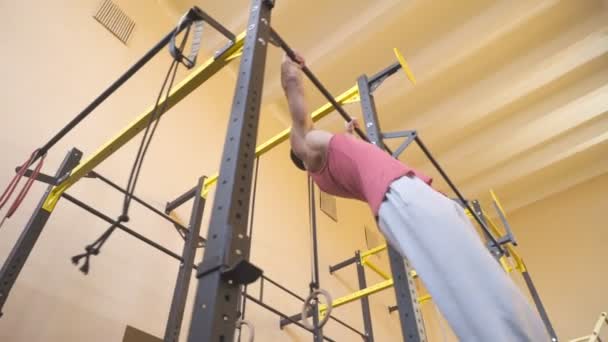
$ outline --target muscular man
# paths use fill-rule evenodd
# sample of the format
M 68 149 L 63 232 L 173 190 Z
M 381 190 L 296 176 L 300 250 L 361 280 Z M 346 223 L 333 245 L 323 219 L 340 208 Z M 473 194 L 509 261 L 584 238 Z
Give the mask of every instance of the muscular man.
M 540 319 L 527 300 L 483 245 L 460 205 L 431 188 L 431 178 L 403 164 L 375 146 L 359 139 L 350 134 L 337 134 L 315 129 L 306 105 L 300 69 L 304 62 L 300 57 L 298 65 L 285 57 L 282 67 L 282 84 L 289 106 L 293 123 L 290 140 L 292 160 L 297 167 L 308 172 L 320 189 L 332 195 L 360 200 L 368 203 L 387 242 L 403 256 L 408 258 L 421 278 L 436 304 L 461 341 L 549 341 L 548 336 Z M 355 123 L 350 123 L 346 128 L 351 134 Z

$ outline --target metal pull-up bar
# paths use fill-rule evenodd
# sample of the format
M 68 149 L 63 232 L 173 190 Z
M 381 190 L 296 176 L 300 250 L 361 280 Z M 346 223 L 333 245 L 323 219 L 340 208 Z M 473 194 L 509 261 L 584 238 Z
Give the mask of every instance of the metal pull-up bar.
M 201 20 L 207 23 L 224 36 L 234 43 L 236 40 L 236 36 L 212 17 L 197 7 L 193 7 L 186 15 L 186 20 L 180 22 L 177 28 L 173 29 L 117 79 L 56 134 L 46 143 L 39 149 L 32 162 L 33 163 L 46 153 L 60 140 L 66 135 L 111 95 L 127 81 L 164 48 L 171 40 L 174 36 L 178 34 L 190 25 L 193 20 Z
M 335 99 L 331 94 L 319 80 L 306 65 L 302 65 L 301 70 L 331 104 L 335 109 L 347 122 L 351 122 L 353 119 Z M 293 61 L 297 61 L 297 56 L 293 49 L 287 44 L 273 28 L 270 29 L 271 41 L 272 43 L 276 43 Z M 355 127 L 356 132 L 360 138 L 368 142 L 370 141 L 366 134 L 359 128 Z

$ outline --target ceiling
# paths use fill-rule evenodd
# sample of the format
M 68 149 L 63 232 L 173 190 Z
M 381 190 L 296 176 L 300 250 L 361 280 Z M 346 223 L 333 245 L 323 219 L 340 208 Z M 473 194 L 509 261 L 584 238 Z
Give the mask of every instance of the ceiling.
M 278 0 L 272 15 L 272 24 L 283 37 L 306 58 L 309 66 L 335 95 L 353 86 L 358 76 L 364 73 L 371 75 L 396 61 L 392 51 L 395 46 L 403 52 L 418 81 L 414 87 L 401 72 L 385 82 L 374 94 L 384 131 L 415 129 L 451 177 L 467 197 L 487 199 L 487 190 L 493 187 L 507 208 L 513 210 L 564 190 L 608 171 L 608 3 L 598 0 L 555 0 L 500 1 L 478 0 L 444 1 L 354 0 L 312 1 Z M 199 6 L 235 32 L 240 32 L 246 25 L 249 1 L 160 0 L 176 16 L 194 4 Z M 278 119 L 288 124 L 288 114 L 279 84 L 278 69 L 282 53 L 272 50 L 268 57 L 264 95 L 264 110 L 273 112 Z M 438 187 L 445 188 L 432 166 L 413 145 L 406 150 L 403 160 L 435 176 Z M 335 115 L 319 124 L 322 128 L 341 129 L 340 117 Z M 320 95 L 310 87 L 307 92 L 312 109 L 324 102 Z M 224 44 L 220 36 L 209 37 L 207 45 L 215 50 Z M 346 109 L 353 115 L 361 115 L 357 104 L 349 104 Z

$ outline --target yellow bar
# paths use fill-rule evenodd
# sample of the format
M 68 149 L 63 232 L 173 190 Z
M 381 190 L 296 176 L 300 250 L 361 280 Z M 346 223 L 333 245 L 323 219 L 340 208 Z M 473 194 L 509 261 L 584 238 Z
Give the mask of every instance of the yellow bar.
M 516 264 L 514 268 L 522 272 L 526 270 L 521 257 L 512 245 L 509 243 L 504 245 L 508 253 L 512 257 Z M 488 223 L 488 225 L 492 233 L 497 236 L 501 236 L 503 235 L 497 226 L 488 216 L 483 213 L 483 217 Z M 508 269 L 513 270 L 513 267 Z
M 402 68 L 411 82 L 415 85 L 417 81 L 416 80 L 414 75 L 402 54 L 400 52 L 397 48 L 394 48 L 394 52 Z
M 255 154 L 258 157 L 269 151 L 289 138 L 291 129 L 291 127 L 288 127 L 265 142 L 257 146 Z M 314 123 L 315 122 L 330 114 L 334 109 L 331 103 L 327 103 L 311 113 L 311 117 Z M 342 104 L 359 95 L 358 87 L 354 86 L 335 98 L 338 103 Z M 211 187 L 217 183 L 218 177 L 218 173 L 216 173 L 205 180 L 204 187 L 205 191 L 202 193 L 205 195 L 210 191 Z
M 508 267 L 509 272 L 515 269 L 523 273 L 526 269 L 522 259 L 512 244 L 508 243 L 508 244 L 503 245 L 506 249 L 509 254 L 515 262 L 515 268 Z M 503 236 L 503 234 L 495 223 L 483 212 L 482 213 L 483 217 L 488 224 L 487 225 L 493 235 L 498 236 Z M 473 217 L 471 213 L 465 208 L 465 212 L 468 217 L 471 218 Z M 499 207 L 500 209 L 500 203 L 496 202 Z M 492 195 L 495 199 L 495 195 L 491 192 Z M 501 260 L 501 264 L 503 263 Z M 505 267 L 503 264 L 503 268 Z
M 421 304 L 432 299 L 431 295 L 427 294 L 428 295 L 424 295 L 417 298 L 418 303 Z
M 503 255 L 499 259 L 499 261 L 501 265 L 505 271 L 506 273 L 510 273 L 512 270 L 512 268 L 508 265 L 507 261 L 507 257 Z
M 46 211 L 52 211 L 58 200 L 63 193 L 75 183 L 134 137 L 147 126 L 150 118 L 153 114 L 154 106 L 150 106 L 135 120 L 126 128 L 103 146 L 88 159 L 77 166 L 71 173 L 69 177 L 53 188 L 43 206 Z M 180 101 L 229 63 L 228 59 L 244 45 L 245 32 L 242 32 L 237 38 L 234 44 L 221 55 L 217 59 L 211 58 L 204 63 L 177 85 L 170 94 L 166 101 L 160 101 L 159 107 L 167 106 L 165 110 L 168 110 Z
M 360 254 L 361 259 L 367 258 L 368 256 L 373 255 L 385 250 L 387 247 L 387 245 L 385 244 L 379 246 L 364 252 Z
M 502 206 L 497 197 L 493 191 L 494 190 L 490 190 L 490 193 L 493 200 L 494 201 L 501 212 L 502 214 L 505 218 L 506 220 L 506 213 Z
M 376 265 L 370 261 L 369 262 L 368 258 L 364 258 L 366 259 L 362 259 L 362 264 L 365 266 L 367 266 L 375 272 L 381 277 L 387 280 L 391 278 L 388 274 L 383 271 Z
M 332 305 L 333 309 L 338 307 L 360 299 L 360 298 L 368 296 L 384 290 L 393 286 L 393 278 L 381 282 L 361 290 L 354 292 L 350 294 L 337 299 L 333 300 Z M 327 309 L 327 305 L 322 303 L 319 307 L 319 312 L 324 313 Z
M 366 288 L 336 299 L 332 300 L 332 308 L 336 308 L 360 299 L 382 291 L 389 288 L 393 286 L 393 279 L 391 278 Z M 417 303 L 422 303 L 431 299 L 431 295 L 425 295 L 417 298 Z M 327 304 L 319 304 L 319 311 L 322 317 L 327 309 Z

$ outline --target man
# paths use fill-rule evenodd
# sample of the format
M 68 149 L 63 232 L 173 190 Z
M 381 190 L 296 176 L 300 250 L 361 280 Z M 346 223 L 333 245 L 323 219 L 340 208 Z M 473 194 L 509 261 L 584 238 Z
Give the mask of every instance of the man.
M 333 195 L 367 202 L 376 218 L 381 231 L 390 245 L 403 256 L 407 256 L 439 308 L 457 336 L 463 341 L 548 341 L 549 338 L 541 321 L 526 299 L 484 246 L 461 207 L 456 203 L 430 187 L 430 178 L 406 166 L 375 146 L 359 139 L 350 134 L 335 134 L 315 129 L 305 101 L 300 66 L 305 62 L 298 56 L 298 64 L 285 57 L 282 66 L 282 84 L 289 106 L 293 123 L 290 137 L 292 161 L 301 169 L 307 171 L 321 190 Z M 351 122 L 347 127 L 347 132 L 352 133 L 356 122 Z

